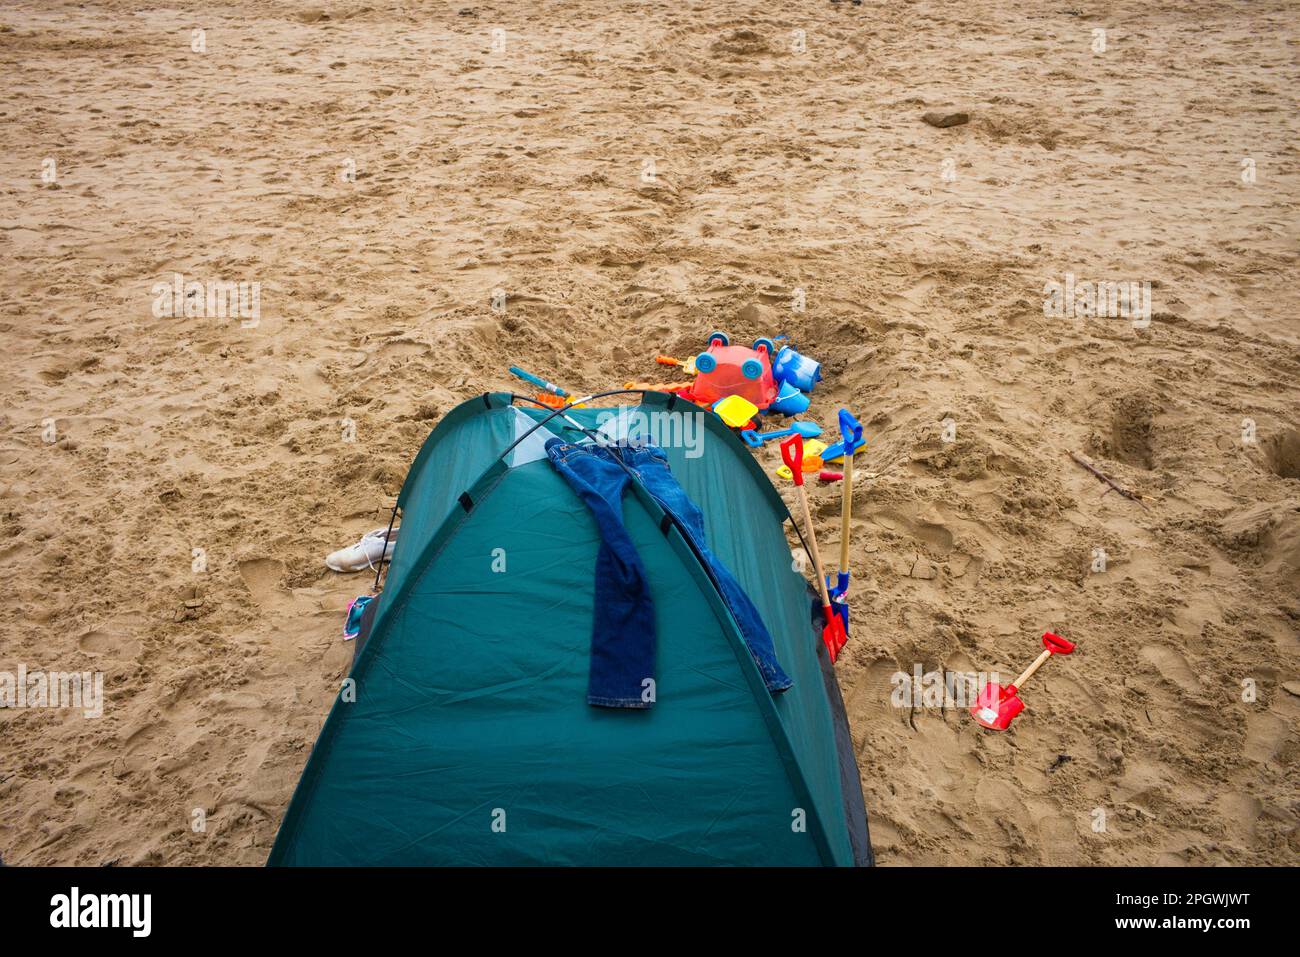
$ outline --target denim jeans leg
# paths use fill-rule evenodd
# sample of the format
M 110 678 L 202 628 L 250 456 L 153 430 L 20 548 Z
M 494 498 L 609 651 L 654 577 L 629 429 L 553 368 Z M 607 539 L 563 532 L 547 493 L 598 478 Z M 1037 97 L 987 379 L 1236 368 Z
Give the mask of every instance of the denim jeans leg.
M 660 505 L 681 523 L 717 584 L 725 603 L 733 613 L 746 644 L 770 692 L 777 693 L 787 690 L 793 683 L 777 661 L 773 641 L 756 607 L 744 589 L 720 560 L 708 549 L 702 513 L 673 477 L 661 450 L 651 447 L 630 453 L 628 460 L 647 489 Z
M 546 446 L 551 463 L 589 509 L 597 525 L 601 539 L 595 567 L 595 600 L 587 703 L 598 706 L 624 708 L 649 708 L 652 702 L 643 700 L 644 680 L 654 678 L 656 651 L 655 617 L 646 571 L 623 522 L 622 495 L 631 479 L 608 450 L 597 446 L 573 446 L 553 438 Z

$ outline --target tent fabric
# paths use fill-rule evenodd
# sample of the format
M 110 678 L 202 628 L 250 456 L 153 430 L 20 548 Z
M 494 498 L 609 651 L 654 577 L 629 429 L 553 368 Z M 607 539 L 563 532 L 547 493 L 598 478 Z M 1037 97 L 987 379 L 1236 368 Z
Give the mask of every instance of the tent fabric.
M 658 635 L 654 707 L 640 711 L 591 708 L 585 696 L 599 534 L 585 506 L 552 469 L 529 452 L 520 424 L 541 422 L 551 411 L 513 406 L 509 394 L 491 394 L 461 404 L 434 430 L 415 460 L 399 498 L 403 524 L 385 585 L 354 662 L 355 701 L 336 700 L 292 800 L 268 863 L 306 865 L 678 865 L 687 864 L 848 865 L 872 862 L 858 774 L 837 685 L 812 618 L 807 583 L 795 572 L 782 528 L 786 507 L 748 451 L 717 419 L 664 395 L 647 394 L 631 418 L 651 438 L 694 426 L 699 442 L 663 442 L 673 473 L 705 515 L 709 544 L 754 599 L 795 686 L 777 697 L 768 694 L 732 617 L 688 543 L 645 491 L 635 485 L 624 501 L 624 520 L 649 573 Z M 580 409 L 565 414 L 587 429 L 611 426 L 610 409 Z M 580 440 L 583 433 L 556 416 L 534 434 Z

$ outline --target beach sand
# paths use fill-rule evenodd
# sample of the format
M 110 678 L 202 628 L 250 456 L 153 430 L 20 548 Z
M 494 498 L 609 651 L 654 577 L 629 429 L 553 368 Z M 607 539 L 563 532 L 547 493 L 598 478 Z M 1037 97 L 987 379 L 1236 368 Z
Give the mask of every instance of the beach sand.
M 669 377 L 654 354 L 692 355 L 715 327 L 741 342 L 783 332 L 826 369 L 809 414 L 828 426 L 846 405 L 867 425 L 853 519 L 852 642 L 838 663 L 880 864 L 1290 864 L 1300 850 L 1300 353 L 1297 7 L 1286 2 L 896 3 L 334 2 L 310 9 L 269 2 L 14 2 L 0 10 L 0 332 L 10 361 L 0 382 L 0 561 L 7 600 L 0 618 L 0 667 L 104 672 L 106 703 L 99 719 L 69 709 L 0 711 L 0 854 L 7 864 L 261 864 L 352 653 L 340 637 L 343 610 L 369 579 L 327 572 L 322 556 L 381 524 L 418 447 L 442 413 L 479 392 L 516 388 L 505 368 L 516 363 L 580 391 Z M 1075 655 L 1050 661 L 1023 691 L 1028 708 L 1005 735 L 979 729 L 962 708 L 892 706 L 896 671 L 1019 672 L 1050 628 L 1080 643 Z M 1046 287 L 1073 280 L 1150 282 L 1151 320 L 1045 315 Z M 157 291 L 174 278 L 259 284 L 259 319 L 156 315 Z M 837 552 L 839 487 L 811 487 L 824 554 Z M 1121 498 L 1069 459 L 1073 449 L 1143 498 Z M 970 122 L 942 129 L 921 122 L 926 111 L 967 111 Z

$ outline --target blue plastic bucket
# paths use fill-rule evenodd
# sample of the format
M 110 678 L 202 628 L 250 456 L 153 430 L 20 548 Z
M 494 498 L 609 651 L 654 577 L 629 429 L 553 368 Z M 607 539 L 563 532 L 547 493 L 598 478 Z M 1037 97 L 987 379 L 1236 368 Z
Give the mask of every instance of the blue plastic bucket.
M 783 383 L 788 383 L 805 392 L 811 392 L 822 377 L 819 363 L 813 359 L 803 356 L 787 345 L 780 350 L 773 364 L 773 377 Z
M 770 411 L 789 416 L 801 414 L 806 411 L 810 403 L 809 397 L 791 383 L 782 382 L 777 398 L 770 407 Z

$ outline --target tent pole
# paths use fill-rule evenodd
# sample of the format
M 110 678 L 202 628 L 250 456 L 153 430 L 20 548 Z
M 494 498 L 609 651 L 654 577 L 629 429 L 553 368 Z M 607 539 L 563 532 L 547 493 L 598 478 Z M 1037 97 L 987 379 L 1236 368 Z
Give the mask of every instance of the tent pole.
M 391 537 L 393 526 L 395 522 L 398 509 L 396 502 L 392 509 L 390 520 L 385 536 L 384 552 L 381 554 L 379 562 L 376 569 L 376 575 L 372 591 L 378 593 L 380 589 L 380 578 L 386 558 L 388 543 Z

